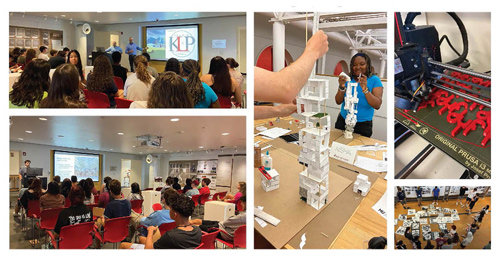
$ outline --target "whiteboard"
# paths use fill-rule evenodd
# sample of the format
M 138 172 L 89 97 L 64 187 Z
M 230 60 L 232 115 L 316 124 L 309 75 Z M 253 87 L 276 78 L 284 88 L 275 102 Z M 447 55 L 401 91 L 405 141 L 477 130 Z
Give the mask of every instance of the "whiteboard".
M 239 182 L 246 182 L 246 156 L 234 156 L 233 159 L 233 169 L 232 176 L 231 193 L 233 193 L 234 194 L 238 192 L 237 186 Z
M 231 186 L 232 164 L 232 157 L 228 156 L 224 156 L 226 157 L 219 157 L 218 161 L 217 178 L 217 185 L 220 186 Z

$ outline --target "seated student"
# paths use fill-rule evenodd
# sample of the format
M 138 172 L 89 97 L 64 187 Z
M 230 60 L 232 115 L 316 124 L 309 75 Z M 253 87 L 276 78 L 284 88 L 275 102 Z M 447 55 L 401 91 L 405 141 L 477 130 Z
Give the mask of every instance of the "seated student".
M 211 180 L 207 178 L 204 178 L 202 181 L 202 187 L 199 191 L 200 194 L 202 195 L 206 194 L 210 194 L 210 190 L 208 186 L 211 182 Z
M 55 181 L 53 181 L 48 184 L 48 188 L 46 194 L 40 197 L 40 210 L 42 210 L 52 208 L 64 207 L 65 203 L 65 197 L 61 194 L 60 193 L 60 189 L 58 183 Z
M 49 62 L 51 69 L 56 69 L 58 66 L 63 64 L 66 63 L 65 54 L 67 54 L 63 51 L 59 51 L 56 56 L 51 57 L 48 62 Z
M 39 200 L 43 193 L 41 186 L 41 180 L 37 178 L 34 178 L 34 179 L 29 187 L 24 193 L 21 198 L 20 202 L 24 209 L 28 210 L 28 201 L 35 200 Z
M 180 76 L 172 72 L 164 72 L 159 75 L 159 78 L 154 81 L 151 87 L 147 101 L 136 101 L 131 104 L 129 108 L 193 108 L 194 104 L 185 83 Z
M 110 190 L 109 186 L 111 181 L 112 181 L 112 178 L 108 176 L 109 177 L 105 177 L 104 182 L 104 189 L 103 187 L 104 192 L 101 191 L 101 194 L 99 198 L 98 207 L 100 207 L 105 208 L 110 201 L 111 199 Z
M 217 237 L 225 241 L 233 241 L 234 237 L 234 232 L 241 226 L 246 224 L 246 196 L 242 196 L 240 199 L 242 203 L 244 211 L 241 212 L 237 215 L 232 216 L 222 222 L 216 221 L 205 220 L 197 219 L 191 220 L 190 223 L 194 225 L 198 225 L 202 231 L 208 232 L 210 228 L 217 228 L 226 232 L 220 232 Z
M 50 59 L 48 55 L 47 56 L 48 50 L 49 49 L 45 46 L 42 46 L 38 49 L 40 50 L 40 54 L 38 55 L 38 59 L 41 59 L 47 61 Z
M 172 188 L 172 186 L 174 182 L 173 178 L 169 176 L 168 176 L 165 182 L 165 186 L 162 188 L 161 193 L 162 195 L 166 189 Z
M 77 176 L 73 175 L 69 178 L 71 178 L 72 186 L 74 186 L 78 184 L 78 181 Z
M 105 55 L 101 55 L 95 59 L 94 64 L 94 68 L 91 73 L 87 76 L 87 89 L 91 91 L 105 93 L 108 97 L 111 108 L 116 107 L 114 97 L 119 97 L 122 93 L 122 91 L 118 89 L 114 82 L 113 77 L 113 72 L 111 64 L 109 60 Z
M 18 65 L 20 65 L 21 68 L 24 68 L 24 65 L 28 64 L 26 63 L 27 49 L 24 48 L 20 50 L 20 52 L 19 56 L 16 61 Z
M 441 249 L 453 249 L 453 243 L 451 238 L 449 238 L 448 237 L 447 242 L 446 244 L 441 246 Z
M 56 175 L 55 177 L 54 175 L 53 181 L 55 181 L 60 187 L 61 181 L 61 180 L 60 176 Z
M 71 179 L 65 178 L 62 183 L 61 186 L 61 194 L 66 198 L 67 198 L 71 189 L 72 185 Z
M 35 178 L 28 178 L 27 183 L 27 187 L 23 187 L 19 190 L 18 197 L 18 201 L 16 205 L 15 210 L 13 214 L 14 217 L 20 217 L 20 216 L 19 212 L 22 205 L 20 200 L 24 194 L 24 192 L 28 190 L 32 183 Z
M 80 91 L 79 86 L 80 82 L 78 73 L 75 66 L 68 63 L 65 63 L 57 68 L 54 73 L 52 79 L 49 89 L 47 98 L 43 99 L 40 103 L 40 108 L 87 108 L 87 103 L 80 100 Z
M 237 202 L 242 196 L 246 195 L 246 182 L 239 182 L 237 186 L 238 191 L 235 195 L 229 194 L 228 194 L 222 199 L 225 201 L 233 201 Z
M 98 194 L 97 188 L 95 186 L 94 182 L 91 178 L 87 178 L 86 180 L 90 188 L 92 193 L 94 196 Z
M 121 242 L 120 249 L 193 249 L 199 246 L 201 242 L 202 234 L 200 228 L 197 226 L 190 225 L 189 219 L 194 211 L 194 202 L 186 196 L 177 194 L 172 198 L 170 205 L 170 216 L 176 223 L 177 227 L 163 234 L 157 241 L 153 243 L 153 235 L 155 232 L 159 232 L 158 227 L 154 226 L 148 226 L 148 234 L 146 238 L 140 236 L 140 244 L 122 243 Z
M 181 185 L 179 183 L 179 179 L 176 177 L 174 177 L 173 180 L 172 188 L 176 190 L 180 190 L 181 189 Z
M 191 183 L 191 186 L 192 188 L 188 190 L 188 191 L 184 194 L 190 198 L 192 198 L 193 195 L 198 195 L 200 194 L 198 189 L 197 189 L 199 182 L 197 180 L 193 180 Z
M 18 80 L 13 84 L 12 89 L 9 94 L 9 108 L 38 108 L 41 101 L 48 96 L 48 92 L 50 84 L 50 80 L 49 75 L 50 67 L 49 63 L 43 60 L 36 60 L 27 65 L 24 71 L 20 76 Z
M 85 205 L 94 204 L 94 197 L 92 193 L 91 187 L 88 184 L 87 180 L 85 179 L 81 179 L 78 184 L 84 191 L 85 193 L 84 203 Z
M 145 230 L 150 226 L 159 226 L 164 223 L 170 223 L 175 221 L 170 218 L 170 205 L 173 198 L 178 195 L 177 191 L 172 189 L 168 189 L 163 193 L 162 200 L 163 209 L 156 211 L 152 213 L 146 217 L 141 217 L 139 224 L 146 227 L 145 229 L 141 229 L 141 236 L 147 237 L 147 230 Z
M 231 78 L 228 68 L 225 61 L 222 57 L 218 56 L 211 59 L 209 73 L 204 75 L 199 79 L 211 87 L 217 95 L 221 108 L 231 108 L 232 104 L 231 102 L 231 98 L 234 94 L 235 103 L 241 103 L 242 101 L 241 89 L 238 84 L 235 80 Z
M 244 79 L 243 75 L 239 72 L 234 69 L 239 67 L 239 63 L 233 58 L 226 58 L 225 60 L 228 67 L 231 78 L 233 78 L 237 83 L 240 88 L 242 84 L 243 83 Z
M 62 210 L 59 215 L 54 229 L 55 233 L 59 234 L 62 227 L 66 226 L 71 225 L 93 221 L 93 217 L 92 210 L 83 203 L 85 195 L 83 189 L 77 185 L 72 187 L 70 191 L 68 196 L 71 202 L 71 206 Z
M 164 72 L 166 72 L 170 71 L 175 73 L 179 75 L 181 74 L 180 71 L 180 62 L 175 58 L 170 58 L 166 63 Z
M 386 238 L 382 236 L 378 236 L 380 237 L 375 237 L 371 238 L 368 242 L 368 249 L 385 249 L 385 248 L 387 245 L 387 238 Z
M 431 240 L 428 240 L 426 246 L 425 245 L 424 249 L 433 249 L 434 247 L 434 245 L 432 245 Z
M 445 239 L 444 236 L 444 232 L 439 232 L 439 236 L 440 237 L 436 238 L 436 245 L 437 249 L 441 249 L 441 248 L 447 241 L 446 237 Z
M 147 69 L 150 74 L 155 78 L 158 78 L 159 74 L 157 70 L 153 67 L 150 66 L 150 59 L 151 59 L 149 54 L 146 52 L 145 52 L 142 54 L 145 58 L 146 56 L 147 62 Z
M 112 178 L 108 176 L 106 176 L 103 180 L 103 185 L 101 185 L 100 192 L 100 194 L 102 194 L 108 191 L 107 186 L 108 188 L 107 183 L 112 180 Z
M 106 205 L 105 210 L 103 215 L 104 219 L 109 219 L 122 217 L 126 216 L 130 216 L 131 212 L 131 206 L 130 201 L 123 198 L 121 192 L 121 182 L 115 179 L 109 183 L 110 194 L 113 199 Z
M 59 52 L 56 50 L 52 49 L 51 51 L 50 49 L 49 55 L 50 53 L 50 57 L 55 57 L 55 55 Z
M 142 200 L 144 199 L 141 192 L 139 184 L 137 182 L 133 182 L 131 186 L 131 193 L 127 196 L 127 200 L 131 201 L 134 200 Z
M 125 98 L 130 100 L 137 101 L 147 101 L 149 96 L 150 91 L 155 78 L 148 72 L 147 67 L 147 59 L 144 55 L 140 55 L 135 57 L 134 61 L 134 65 L 136 69 L 135 73 L 129 76 L 126 81 L 124 85 L 124 94 Z
M 182 65 L 182 70 L 181 75 L 183 79 L 186 83 L 190 94 L 193 99 L 195 109 L 196 108 L 220 108 L 220 105 L 217 96 L 213 90 L 207 84 L 200 81 L 199 77 L 200 67 L 197 61 L 188 59 L 184 61 Z
M 113 52 L 111 56 L 114 63 L 112 66 L 113 70 L 113 75 L 122 79 L 123 83 L 125 83 L 127 79 L 127 74 L 128 70 L 122 66 L 120 64 L 122 55 L 121 53 L 116 51 L 117 52 Z
M 407 248 L 406 246 L 402 240 L 399 240 L 396 244 L 396 249 L 407 249 Z
M 191 185 L 192 183 L 192 179 L 188 178 L 187 178 L 185 182 L 185 185 L 183 189 L 183 193 L 185 194 L 188 190 L 192 189 Z

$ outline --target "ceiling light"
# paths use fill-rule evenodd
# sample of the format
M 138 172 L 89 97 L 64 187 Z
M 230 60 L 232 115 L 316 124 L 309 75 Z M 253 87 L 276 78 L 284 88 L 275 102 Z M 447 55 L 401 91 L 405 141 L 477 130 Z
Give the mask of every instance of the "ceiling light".
M 223 136 L 225 136 L 229 135 L 229 133 L 222 133 Z
M 134 19 L 132 18 L 127 19 L 130 21 Z
M 131 147 L 136 148 L 135 144 L 134 146 Z
M 95 142 L 94 141 L 93 139 L 91 139 L 87 141 L 91 142 Z
M 119 135 L 124 135 L 124 133 L 118 132 L 120 133 L 116 133 Z
M 113 151 L 112 147 L 110 150 L 111 151 Z
M 22 138 L 18 138 L 18 140 L 23 141 L 21 140 L 25 140 Z
M 24 132 L 27 132 L 25 133 L 31 134 L 33 132 L 29 130 L 28 130 Z
M 164 152 L 167 152 L 169 150 L 164 150 Z
M 39 118 L 39 120 L 43 121 L 47 121 L 49 119 L 45 118 Z
M 66 15 L 61 15 L 61 17 L 66 17 Z
M 96 19 L 95 23 L 99 23 L 98 19 L 97 21 Z
M 203 146 L 198 147 L 201 149 L 202 149 L 205 147 Z
M 143 152 L 140 152 L 141 155 Z
M 98 13 L 102 13 L 102 11 L 95 11 Z
M 170 119 L 171 122 L 175 122 L 179 121 L 179 118 L 174 118 Z
M 174 14 L 175 18 L 176 17 L 180 16 L 178 14 Z

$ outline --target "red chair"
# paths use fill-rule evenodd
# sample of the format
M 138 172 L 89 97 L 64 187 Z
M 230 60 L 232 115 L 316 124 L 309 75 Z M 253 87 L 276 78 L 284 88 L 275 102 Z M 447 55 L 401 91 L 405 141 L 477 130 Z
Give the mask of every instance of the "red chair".
M 202 194 L 200 198 L 200 204 L 203 205 L 205 204 L 205 202 L 209 201 L 210 194 L 209 193 L 207 194 Z
M 99 202 L 100 196 L 101 195 L 94 195 L 94 203 L 98 204 L 97 203 Z
M 159 230 L 161 235 L 162 235 L 167 232 L 175 228 L 176 227 L 176 223 L 175 222 L 171 222 L 169 223 L 164 223 L 159 226 Z
M 220 242 L 225 246 L 227 246 L 231 248 L 246 248 L 246 225 L 241 225 L 243 226 L 238 227 L 234 233 L 234 236 L 233 241 L 227 241 L 217 238 L 216 240 Z M 228 234 L 224 230 L 219 231 Z
M 200 249 L 215 249 L 216 238 L 220 231 L 220 230 L 215 231 L 217 232 L 207 233 L 203 232 L 202 239 L 202 241 L 201 241 L 203 245 Z
M 145 189 L 144 190 L 144 191 L 153 190 L 153 188 L 147 188 Z
M 180 194 L 183 194 L 183 190 L 181 189 L 176 191 Z
M 195 209 L 196 211 L 196 209 L 199 204 L 201 195 L 192 195 L 192 197 L 191 198 L 194 203 Z
M 142 214 L 142 205 L 144 200 L 134 200 L 130 201 L 131 203 L 131 209 L 135 211 L 136 213 L 141 214 Z
M 124 83 L 122 78 L 115 76 L 113 76 L 113 78 L 114 82 L 118 89 L 119 89 L 123 90 L 124 88 Z
M 91 91 L 84 89 L 84 93 L 87 101 L 88 107 L 89 108 L 109 108 L 110 104 L 108 96 L 104 93 Z
M 158 187 L 154 190 L 156 191 L 160 191 L 164 188 L 162 187 Z
M 32 246 L 35 247 L 36 242 L 35 237 L 35 219 L 39 219 L 41 215 L 40 211 L 39 200 L 29 200 L 28 202 L 27 217 L 32 219 L 32 226 L 31 224 L 32 230 L 32 234 L 33 242 Z
M 239 212 L 244 211 L 242 201 L 240 200 L 238 200 L 236 204 L 236 211 Z
M 216 193 L 212 196 L 212 201 L 222 200 L 226 195 L 227 193 L 227 191 L 222 192 Z
M 160 203 L 154 203 L 156 204 L 152 204 L 154 205 L 152 206 L 154 211 L 157 211 L 162 210 L 162 207 Z
M 94 222 L 87 222 L 83 223 L 70 225 L 62 227 L 58 239 L 56 239 L 52 231 L 45 231 L 51 238 L 51 242 L 55 249 L 85 249 L 92 245 L 94 232 L 93 230 Z
M 114 99 L 116 103 L 116 108 L 124 108 L 128 109 L 132 103 L 133 102 L 135 101 L 131 100 L 115 97 Z
M 71 202 L 68 196 L 65 200 L 65 204 L 64 207 L 70 207 L 71 206 Z
M 202 243 L 197 247 L 193 249 L 203 249 L 201 248 L 205 245 Z
M 103 233 L 95 232 L 95 237 L 103 244 L 108 242 L 113 243 L 113 249 L 117 249 L 117 244 L 125 239 L 129 234 L 129 228 L 130 224 L 131 216 L 124 217 L 110 219 L 107 219 L 103 228 Z
M 54 208 L 42 210 L 40 213 L 40 218 L 39 222 L 36 223 L 38 229 L 47 231 L 48 230 L 53 230 L 55 226 L 60 212 L 65 208 L 61 207 L 58 207 L 60 208 Z M 47 234 L 45 234 L 45 245 L 47 241 Z

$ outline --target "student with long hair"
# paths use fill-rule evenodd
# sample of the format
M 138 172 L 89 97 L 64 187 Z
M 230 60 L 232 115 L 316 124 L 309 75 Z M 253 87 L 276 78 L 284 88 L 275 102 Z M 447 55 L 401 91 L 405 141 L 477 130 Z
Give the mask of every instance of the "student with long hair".
M 87 89 L 90 91 L 99 92 L 103 93 L 107 95 L 110 103 L 110 107 L 116 107 L 116 103 L 114 97 L 120 96 L 118 89 L 114 82 L 113 77 L 114 76 L 113 71 L 111 64 L 109 60 L 105 55 L 101 55 L 95 59 L 94 64 L 94 68 L 92 72 L 88 74 L 87 81 Z
M 36 59 L 36 50 L 32 49 L 28 49 L 26 53 L 26 60 L 25 64 L 27 65 L 28 64 L 35 59 Z
M 81 179 L 78 184 L 84 191 L 85 192 L 84 203 L 85 205 L 94 204 L 94 196 L 93 196 L 91 187 L 88 184 L 87 180 L 85 179 Z
M 93 216 L 92 211 L 89 207 L 84 204 L 85 197 L 85 193 L 83 189 L 78 185 L 76 185 L 71 188 L 68 197 L 71 203 L 71 206 L 62 210 L 59 214 L 54 230 L 56 234 L 60 233 L 62 227 L 70 225 L 78 224 L 93 221 Z
M 192 98 L 196 108 L 220 108 L 220 105 L 217 96 L 213 90 L 207 84 L 200 81 L 199 75 L 200 71 L 200 67 L 198 62 L 194 60 L 189 59 L 182 62 L 182 70 L 181 75 L 187 85 L 190 94 Z
M 135 56 L 134 63 L 136 69 L 135 73 L 127 77 L 127 79 L 124 85 L 124 94 L 125 98 L 135 101 L 147 101 L 151 87 L 155 79 L 148 70 L 148 62 L 146 57 L 142 55 Z
M 225 60 L 229 70 L 229 72 L 231 76 L 237 83 L 240 88 L 242 84 L 244 80 L 244 79 L 243 75 L 239 72 L 234 69 L 239 67 L 239 63 L 233 58 L 226 58 L 226 60 Z
M 131 201 L 134 200 L 141 200 L 145 199 L 143 198 L 141 190 L 139 185 L 137 182 L 133 182 L 131 186 L 131 193 L 127 196 L 127 200 Z
M 49 89 L 47 98 L 43 99 L 40 103 L 40 108 L 87 108 L 86 102 L 80 101 L 79 82 L 78 72 L 75 66 L 67 63 L 58 67 L 55 71 L 53 75 L 51 84 Z
M 20 76 L 17 82 L 13 83 L 12 90 L 9 95 L 9 108 L 38 108 L 41 100 L 47 97 L 50 84 L 50 79 L 49 74 L 50 70 L 50 66 L 48 62 L 43 60 L 35 60 L 27 65 L 24 71 Z
M 62 183 L 61 186 L 61 194 L 66 198 L 67 198 L 71 189 L 72 185 L 72 183 L 70 179 L 69 178 L 65 178 Z
M 225 196 L 223 200 L 226 201 L 238 201 L 242 196 L 246 196 L 246 182 L 239 182 L 237 186 L 238 191 L 236 194 L 232 195 L 233 194 L 228 194 Z
M 189 93 L 185 83 L 181 77 L 173 72 L 164 72 L 160 74 L 159 78 L 155 80 L 149 93 L 149 97 L 147 102 L 143 101 L 136 101 L 131 104 L 130 108 L 193 108 L 194 106 L 192 99 Z
M 235 95 L 234 96 L 236 103 L 241 103 L 242 100 L 241 89 L 238 84 L 235 80 L 231 78 L 228 68 L 224 59 L 221 56 L 217 56 L 211 59 L 210 65 L 209 72 L 201 77 L 201 81 L 209 85 L 214 91 L 217 94 L 220 105 L 223 108 L 231 108 L 231 96 Z
M 75 66 L 77 69 L 80 79 L 83 84 L 86 84 L 86 80 L 84 76 L 85 75 L 85 71 L 82 65 L 82 62 L 80 54 L 77 50 L 71 50 L 68 54 L 67 59 L 67 63 L 69 63 Z
M 48 188 L 46 194 L 40 197 L 40 209 L 42 210 L 52 208 L 64 207 L 65 203 L 65 197 L 61 194 L 60 193 L 60 189 L 59 184 L 55 181 L 53 181 L 48 184 Z
M 35 200 L 39 200 L 43 193 L 41 186 L 41 180 L 37 178 L 34 178 L 31 184 L 28 189 L 24 193 L 20 200 L 22 206 L 27 210 L 28 208 L 28 201 Z

